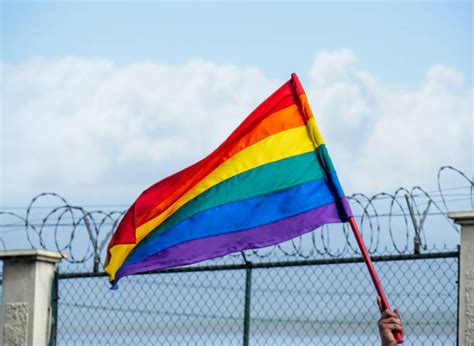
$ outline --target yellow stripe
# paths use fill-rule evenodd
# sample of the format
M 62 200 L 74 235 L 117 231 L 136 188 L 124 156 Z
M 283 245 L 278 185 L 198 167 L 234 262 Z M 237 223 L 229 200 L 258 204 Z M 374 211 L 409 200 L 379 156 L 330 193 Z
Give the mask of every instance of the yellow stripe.
M 217 184 L 236 175 L 265 164 L 273 162 L 315 150 L 315 143 L 310 137 L 312 130 L 312 124 L 307 125 L 280 132 L 265 139 L 241 151 L 219 166 L 202 180 L 182 196 L 167 209 L 159 215 L 137 228 L 136 234 L 137 243 L 157 227 L 166 219 L 182 206 L 200 194 Z M 113 246 L 110 250 L 111 254 L 110 261 L 104 270 L 113 278 L 115 273 L 136 244 L 121 244 Z M 322 139 L 317 143 L 322 144 Z
M 128 255 L 133 249 L 137 244 L 118 244 L 111 247 L 110 252 L 110 258 L 109 263 L 105 266 L 104 271 L 108 274 L 110 282 L 115 279 L 115 275 L 118 269 L 124 261 Z

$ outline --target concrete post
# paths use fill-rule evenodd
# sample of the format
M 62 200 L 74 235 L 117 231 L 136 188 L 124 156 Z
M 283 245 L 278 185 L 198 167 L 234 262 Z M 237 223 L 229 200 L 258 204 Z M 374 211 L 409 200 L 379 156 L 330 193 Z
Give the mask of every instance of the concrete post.
M 465 212 L 457 212 L 449 213 L 448 216 L 461 226 L 461 240 L 459 262 L 459 291 L 458 302 L 459 306 L 458 313 L 458 340 L 460 346 L 474 345 L 474 211 L 467 211 Z
M 52 281 L 54 277 L 55 266 L 64 256 L 63 254 L 41 250 L 13 250 L 13 251 L 0 251 L 0 258 L 3 262 L 3 324 L 3 345 L 40 346 L 47 345 L 49 333 Z

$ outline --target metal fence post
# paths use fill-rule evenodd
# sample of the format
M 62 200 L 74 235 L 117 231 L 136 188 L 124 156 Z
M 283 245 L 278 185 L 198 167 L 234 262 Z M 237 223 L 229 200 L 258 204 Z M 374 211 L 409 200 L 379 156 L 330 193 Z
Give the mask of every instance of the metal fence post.
M 459 269 L 458 320 L 458 342 L 460 346 L 474 345 L 474 211 L 467 211 L 465 212 L 457 212 L 449 213 L 448 216 L 461 226 L 461 241 L 459 257 Z
M 243 251 L 241 251 L 241 254 L 245 263 L 246 272 L 245 285 L 245 296 L 244 311 L 243 346 L 249 346 L 250 321 L 251 297 L 252 270 L 252 262 L 248 261 Z
M 249 344 L 250 321 L 251 298 L 251 290 L 252 272 L 252 268 L 250 264 L 246 269 L 246 276 L 245 295 L 244 318 L 244 331 L 243 344 L 244 346 L 248 346 Z

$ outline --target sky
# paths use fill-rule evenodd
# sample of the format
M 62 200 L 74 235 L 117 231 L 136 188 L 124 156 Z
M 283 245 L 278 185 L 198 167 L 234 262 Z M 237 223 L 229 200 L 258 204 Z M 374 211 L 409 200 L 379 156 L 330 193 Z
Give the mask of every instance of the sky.
M 444 165 L 453 165 L 472 177 L 473 169 L 473 65 L 472 2 L 417 2 L 211 3 L 105 2 L 95 3 L 2 1 L 1 6 L 1 206 L 24 206 L 38 193 L 53 190 L 74 203 L 128 205 L 148 186 L 202 158 L 219 145 L 252 110 L 295 72 L 300 76 L 346 193 L 392 191 L 401 186 L 421 185 L 429 189 L 435 187 L 437 169 Z

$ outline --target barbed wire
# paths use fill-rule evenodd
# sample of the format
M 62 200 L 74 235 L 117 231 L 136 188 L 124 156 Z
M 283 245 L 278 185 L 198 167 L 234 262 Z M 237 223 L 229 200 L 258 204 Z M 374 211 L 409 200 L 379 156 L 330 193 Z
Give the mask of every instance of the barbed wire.
M 448 228 L 455 232 L 459 232 L 458 228 L 446 215 L 450 211 L 449 202 L 468 202 L 469 208 L 474 209 L 474 181 L 461 171 L 451 166 L 443 166 L 437 171 L 438 190 L 426 191 L 421 186 L 415 186 L 411 189 L 399 188 L 393 193 L 382 192 L 369 196 L 362 193 L 355 193 L 348 198 L 360 226 L 367 248 L 371 254 L 379 252 L 384 243 L 385 248 L 400 254 L 425 249 L 428 241 L 424 225 L 425 219 L 438 217 L 447 222 Z M 36 195 L 27 207 L 24 215 L 8 210 L 0 211 L 0 247 L 7 248 L 4 239 L 6 233 L 17 234 L 19 230 L 23 229 L 28 244 L 33 248 L 47 249 L 66 253 L 69 263 L 78 263 L 93 262 L 94 271 L 98 271 L 105 258 L 105 248 L 125 211 L 121 210 L 107 211 L 103 209 L 87 210 L 86 207 L 73 205 L 60 195 L 52 192 L 47 192 Z M 279 256 L 305 258 L 320 256 L 338 257 L 348 253 L 359 254 L 359 250 L 355 242 L 347 224 L 324 225 L 319 232 L 312 232 L 289 242 L 264 249 L 245 251 L 248 255 L 257 258 L 267 258 L 271 256 Z M 466 185 L 446 188 L 443 187 L 443 180 L 447 174 L 453 174 L 459 177 Z M 39 203 L 46 199 L 52 199 L 54 204 L 44 207 Z M 42 217 L 37 217 L 40 212 L 44 213 Z M 333 238 L 337 238 L 335 246 Z

